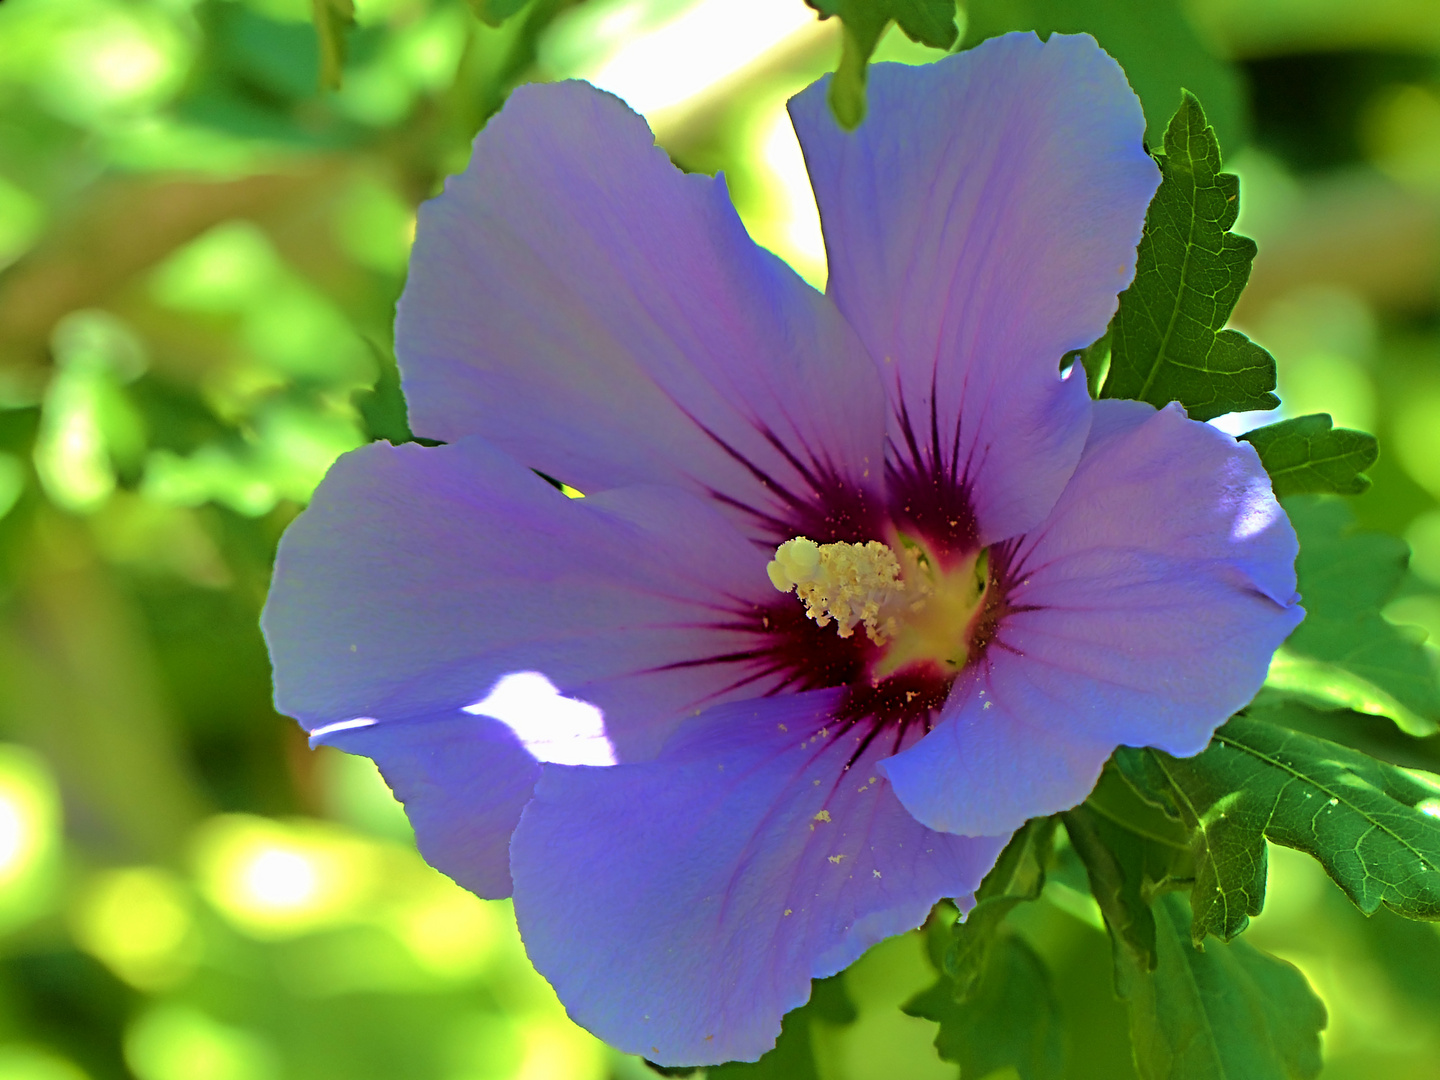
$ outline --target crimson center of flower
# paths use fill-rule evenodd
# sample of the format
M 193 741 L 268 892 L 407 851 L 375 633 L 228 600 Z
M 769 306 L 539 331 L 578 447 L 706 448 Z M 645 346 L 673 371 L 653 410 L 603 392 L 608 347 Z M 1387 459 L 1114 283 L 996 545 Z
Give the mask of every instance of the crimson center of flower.
M 881 653 L 869 672 L 874 682 L 906 669 L 929 669 L 949 677 L 965 666 L 984 609 L 988 579 L 988 550 L 981 550 L 947 569 L 921 542 L 899 536 L 895 548 L 880 542 L 819 544 L 803 536 L 781 543 L 767 569 L 771 582 L 782 593 L 794 592 L 806 608 L 806 616 L 822 628 L 834 623 L 839 637 L 848 639 L 861 627 Z

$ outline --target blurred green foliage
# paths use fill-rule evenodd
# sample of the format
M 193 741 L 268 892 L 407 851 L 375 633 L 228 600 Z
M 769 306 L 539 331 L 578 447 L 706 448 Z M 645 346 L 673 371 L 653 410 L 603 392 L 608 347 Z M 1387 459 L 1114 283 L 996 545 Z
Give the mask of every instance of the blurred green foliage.
M 368 762 L 307 749 L 297 726 L 274 713 L 257 619 L 277 538 L 337 455 L 374 438 L 409 438 L 389 334 L 417 205 L 465 162 L 470 138 L 519 80 L 584 75 L 607 84 L 633 42 L 673 34 L 704 5 L 691 0 L 358 1 L 350 28 L 345 5 L 322 1 L 323 48 L 307 0 L 3 0 L 0 24 L 0 1080 L 391 1080 L 579 1080 L 652 1075 L 576 1029 L 525 961 L 507 905 L 474 900 L 420 862 L 398 809 Z M 1384 599 L 1388 634 L 1433 663 L 1440 616 L 1440 7 L 1423 0 L 1184 0 L 1149 24 L 1123 4 L 977 2 L 958 21 L 962 44 L 1013 26 L 1092 31 L 1130 66 L 1152 121 L 1173 111 L 1181 84 L 1197 92 L 1219 125 L 1226 166 L 1242 178 L 1241 230 L 1261 247 L 1233 323 L 1276 356 L 1285 417 L 1320 412 L 1381 437 L 1371 490 L 1349 503 L 1361 528 L 1408 540 L 1415 554 Z M 1268 902 L 1245 938 L 1296 964 L 1326 1002 L 1327 1080 L 1433 1078 L 1440 1055 L 1440 933 L 1381 910 L 1368 920 L 1303 856 L 1272 850 Z M 837 64 L 843 46 L 833 18 L 760 40 L 758 5 L 727 7 L 740 57 L 711 81 L 649 111 L 662 143 L 684 168 L 722 170 L 751 232 L 819 284 L 825 267 L 782 100 Z M 1038 902 L 1003 908 L 1003 960 L 1018 970 L 1048 964 L 1067 1078 L 1133 1076 L 1124 1008 L 1115 996 L 1109 945 L 1080 860 L 1062 830 Z M 854 1010 L 816 1008 L 795 1023 L 824 1079 L 955 1077 L 931 1050 L 937 1024 L 899 1009 L 935 981 L 922 934 L 881 944 L 842 977 Z M 1316 733 L 1408 767 L 1436 769 L 1435 739 L 1402 736 L 1383 715 L 1316 713 Z M 919 63 L 938 55 L 890 29 L 875 57 Z M 707 55 L 732 46 L 709 34 Z

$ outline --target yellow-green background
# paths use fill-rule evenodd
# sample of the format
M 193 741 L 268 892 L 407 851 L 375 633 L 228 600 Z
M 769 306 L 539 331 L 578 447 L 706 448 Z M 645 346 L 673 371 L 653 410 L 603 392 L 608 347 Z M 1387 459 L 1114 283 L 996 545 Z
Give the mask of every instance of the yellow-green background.
M 402 435 L 389 328 L 418 204 L 465 161 L 470 137 L 516 81 L 587 74 L 633 95 L 682 166 L 724 172 L 751 232 L 823 285 L 823 255 L 781 102 L 836 62 L 835 26 L 806 26 L 801 1 L 540 0 L 499 31 L 478 24 L 461 0 L 360 0 L 342 90 L 322 93 L 306 0 L 3 0 L 0 4 L 0 1080 L 597 1080 L 651 1075 L 575 1028 L 525 961 L 507 904 L 474 900 L 418 860 L 401 813 L 367 761 L 307 749 L 298 727 L 273 712 L 258 618 L 276 540 L 336 455 L 375 437 Z M 1211 104 L 1243 187 L 1242 225 L 1262 251 L 1235 322 L 1276 354 L 1287 412 L 1327 411 L 1382 438 L 1373 491 L 1353 502 L 1362 523 L 1409 538 L 1418 580 L 1440 585 L 1440 5 L 1430 0 L 1192 0 L 1182 18 L 1235 100 Z M 1440 933 L 1384 914 L 1364 920 L 1302 856 L 1275 851 L 1269 904 L 1250 938 L 1300 965 L 1330 1008 L 1326 1078 L 1440 1078 Z M 1067 1016 L 1072 1076 L 1112 1080 L 1131 1076 L 1121 1011 L 1109 991 L 1108 945 L 1090 899 L 1057 885 L 1016 920 L 1055 967 Z M 846 976 L 859 1023 L 814 1035 L 827 1078 L 953 1077 L 929 1050 L 932 1027 L 894 1008 L 928 979 L 914 936 L 881 945 Z M 1440 604 L 1417 586 L 1386 613 L 1440 637 Z M 916 63 L 937 56 L 891 35 L 881 55 Z M 1120 4 L 1139 28 L 1147 6 Z

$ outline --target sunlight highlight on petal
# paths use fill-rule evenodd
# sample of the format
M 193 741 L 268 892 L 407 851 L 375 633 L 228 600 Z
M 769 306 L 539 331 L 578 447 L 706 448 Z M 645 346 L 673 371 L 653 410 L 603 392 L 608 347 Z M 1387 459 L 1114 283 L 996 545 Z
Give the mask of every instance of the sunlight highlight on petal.
M 545 676 L 537 672 L 517 672 L 502 677 L 486 697 L 464 709 L 467 713 L 492 717 L 510 728 L 536 760 L 552 764 L 604 766 L 616 764 L 614 747 L 606 735 L 602 710 L 591 704 L 563 696 Z

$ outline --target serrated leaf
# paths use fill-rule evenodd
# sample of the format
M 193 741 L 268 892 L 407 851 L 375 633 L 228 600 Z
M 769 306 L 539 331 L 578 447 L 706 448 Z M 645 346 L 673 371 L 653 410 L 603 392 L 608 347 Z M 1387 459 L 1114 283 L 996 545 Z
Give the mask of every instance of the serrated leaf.
M 1239 437 L 1254 446 L 1270 478 L 1276 497 L 1317 493 L 1358 494 L 1368 490 L 1371 482 L 1364 473 L 1378 458 L 1378 442 L 1372 434 L 1349 429 L 1334 429 L 1329 414 L 1319 413 L 1290 419 L 1255 429 Z
M 530 0 L 469 0 L 469 4 L 475 16 L 488 25 L 494 27 L 498 27 L 525 7 Z
M 824 19 L 839 16 L 842 24 L 842 56 L 828 89 L 828 98 L 832 111 L 843 128 L 853 130 L 864 119 L 866 74 L 870 58 L 887 27 L 893 21 L 913 40 L 934 48 L 949 49 L 955 42 L 958 35 L 955 0 L 805 0 Z
M 353 0 L 312 0 L 312 14 L 318 40 L 320 60 L 320 82 L 323 88 L 334 90 L 340 89 L 346 55 L 346 32 L 355 22 Z
M 1265 840 L 1309 853 L 1363 912 L 1370 915 L 1382 905 L 1407 918 L 1440 920 L 1440 777 L 1383 763 L 1358 751 L 1240 714 L 1218 730 L 1209 748 L 1192 759 L 1177 759 L 1153 750 L 1145 752 L 1150 763 L 1172 788 L 1183 819 L 1193 827 L 1197 868 L 1194 933 L 1198 940 L 1206 931 L 1224 934 L 1228 921 L 1203 907 L 1207 892 L 1225 892 L 1224 906 L 1233 909 L 1244 886 L 1265 864 Z
M 1140 751 L 1140 771 L 1150 790 L 1159 793 L 1189 833 L 1194 872 L 1190 901 L 1193 914 L 1191 934 L 1197 948 L 1210 933 L 1228 942 L 1245 929 L 1251 918 L 1263 909 L 1268 872 L 1268 853 L 1263 841 L 1265 822 L 1251 819 L 1264 810 L 1244 803 L 1239 792 L 1196 782 L 1191 769 L 1199 767 L 1201 777 L 1208 775 L 1195 759 L 1176 759 L 1155 750 Z
M 1178 400 L 1193 419 L 1205 420 L 1233 411 L 1274 409 L 1275 365 L 1270 354 L 1235 330 L 1222 329 L 1247 282 L 1256 247 L 1253 241 L 1229 231 L 1239 211 L 1239 185 L 1237 177 L 1220 172 L 1220 148 L 1198 101 L 1188 91 L 1166 132 L 1161 184 L 1149 207 L 1139 248 L 1135 281 L 1119 296 L 1119 306 L 1110 326 L 1110 366 L 1101 397 L 1143 400 L 1159 407 Z
M 905 1004 L 903 1011 L 941 1024 L 934 1043 L 941 1059 L 959 1064 L 962 1077 L 987 1077 L 998 1070 L 1012 1067 L 1021 1080 L 1062 1080 L 1064 1063 L 1061 1018 L 1050 975 L 1042 959 L 1018 937 L 1007 933 L 995 939 L 987 954 L 984 970 L 967 1000 L 957 1001 L 946 978 Z
M 966 916 L 952 927 L 950 940 L 943 957 L 942 970 L 951 983 L 950 994 L 962 1001 L 971 992 L 985 967 L 986 959 L 1000 923 L 1015 906 L 1038 897 L 1044 885 L 1045 871 L 1052 850 L 1055 822 L 1048 818 L 1031 820 L 1016 832 L 976 892 L 976 904 Z
M 1154 903 L 1158 964 L 1151 974 L 1131 968 L 1122 992 L 1130 1007 L 1131 1034 L 1138 1071 L 1143 1080 L 1309 1080 L 1321 1071 L 1319 1033 L 1326 1024 L 1325 1009 L 1297 968 L 1239 941 L 1228 944 L 1213 942 L 1203 951 L 1191 947 L 1186 930 L 1192 919 L 1184 898 L 1170 893 Z
M 1422 643 L 1383 618 L 1380 611 L 1393 596 L 1405 575 L 1409 549 L 1403 541 L 1385 534 L 1356 531 L 1350 509 L 1340 500 L 1298 495 L 1285 501 L 1285 508 L 1301 542 L 1296 568 L 1306 618 L 1285 644 L 1272 669 L 1270 684 L 1301 694 L 1309 688 L 1314 698 L 1391 716 L 1410 734 L 1425 736 L 1440 729 L 1440 689 L 1434 664 Z M 1326 680 L 1327 669 L 1349 677 Z M 1308 669 L 1294 659 L 1312 661 Z M 1365 686 L 1374 688 L 1366 701 Z M 1399 706 L 1387 708 L 1387 698 Z
M 1246 135 L 1244 83 L 1233 65 L 1217 57 L 1196 32 L 1182 6 L 1174 0 L 970 0 L 965 4 L 966 18 L 963 48 L 969 48 L 988 38 L 1013 31 L 1036 31 L 1043 39 L 1053 33 L 1089 33 L 1119 63 L 1144 108 L 1150 145 L 1161 145 L 1167 123 L 1184 88 L 1188 88 L 1203 101 L 1223 147 L 1238 147 Z

